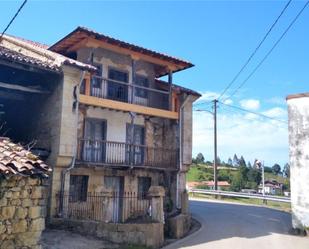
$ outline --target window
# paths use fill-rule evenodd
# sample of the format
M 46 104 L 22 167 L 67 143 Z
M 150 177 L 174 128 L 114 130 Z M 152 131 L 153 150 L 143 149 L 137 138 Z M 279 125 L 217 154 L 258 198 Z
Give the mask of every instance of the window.
M 108 85 L 108 98 L 111 99 L 126 102 L 128 101 L 128 87 L 126 83 L 128 82 L 128 74 L 129 73 L 120 71 L 113 69 L 109 69 L 108 78 L 109 78 Z M 117 82 L 124 82 L 124 84 L 120 83 Z
M 87 200 L 88 182 L 89 176 L 83 175 L 71 175 L 70 178 L 70 197 L 69 201 L 72 202 L 78 202 L 85 201 Z
M 145 199 L 147 192 L 148 192 L 151 185 L 151 178 L 149 177 L 138 177 L 138 195 L 139 199 Z
M 144 76 L 136 75 L 135 81 L 135 85 L 145 87 L 149 87 L 149 83 L 148 78 Z M 135 96 L 144 98 L 148 98 L 148 90 L 141 88 L 136 87 L 135 90 Z

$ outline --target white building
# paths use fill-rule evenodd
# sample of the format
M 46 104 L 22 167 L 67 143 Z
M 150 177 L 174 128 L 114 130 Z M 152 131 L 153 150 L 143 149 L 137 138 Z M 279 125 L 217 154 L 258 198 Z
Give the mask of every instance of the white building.
M 293 227 L 302 229 L 309 227 L 309 176 L 309 93 L 302 94 L 289 95 L 287 98 L 289 125 L 289 144 L 290 166 L 291 195 L 292 213 L 292 219 Z

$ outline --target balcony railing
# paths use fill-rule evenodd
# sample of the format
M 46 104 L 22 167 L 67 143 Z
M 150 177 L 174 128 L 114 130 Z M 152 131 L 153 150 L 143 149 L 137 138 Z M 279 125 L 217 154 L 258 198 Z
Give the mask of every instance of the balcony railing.
M 90 83 L 90 89 L 89 94 L 95 97 L 114 100 L 129 103 L 166 110 L 170 110 L 169 99 L 169 92 L 167 91 L 146 87 L 140 85 L 125 83 L 125 82 L 108 79 L 97 76 L 92 76 Z M 81 93 L 86 95 L 86 87 L 84 83 L 81 88 Z
M 80 139 L 78 145 L 78 153 L 77 160 L 81 162 L 94 163 L 98 165 L 126 166 L 148 167 L 162 169 L 177 169 L 177 150 L 162 148 L 149 147 L 144 145 L 140 145 L 100 140 Z

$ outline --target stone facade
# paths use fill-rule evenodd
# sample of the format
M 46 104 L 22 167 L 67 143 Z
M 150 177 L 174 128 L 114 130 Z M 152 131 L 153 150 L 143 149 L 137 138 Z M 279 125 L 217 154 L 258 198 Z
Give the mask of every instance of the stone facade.
M 291 196 L 292 212 L 292 222 L 294 228 L 303 229 L 309 227 L 309 176 L 309 93 L 305 94 L 292 95 L 287 97 L 289 125 L 289 143 L 290 165 Z
M 18 176 L 14 175 L 6 179 L 0 179 L 0 249 L 40 249 L 39 241 L 41 234 L 45 227 L 46 204 L 47 196 L 47 188 L 44 180 L 34 178 Z

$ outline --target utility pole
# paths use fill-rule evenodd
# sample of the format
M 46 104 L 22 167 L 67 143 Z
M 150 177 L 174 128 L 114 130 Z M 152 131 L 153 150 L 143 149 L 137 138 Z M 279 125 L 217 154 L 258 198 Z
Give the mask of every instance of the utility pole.
M 262 163 L 262 191 L 263 199 L 263 203 L 266 203 L 265 198 L 264 200 L 265 194 L 265 177 L 264 164 L 264 160 Z
M 214 166 L 213 164 L 214 170 L 214 190 L 216 190 L 218 189 L 217 176 L 217 106 L 218 100 L 216 99 L 213 100 L 214 104 Z

